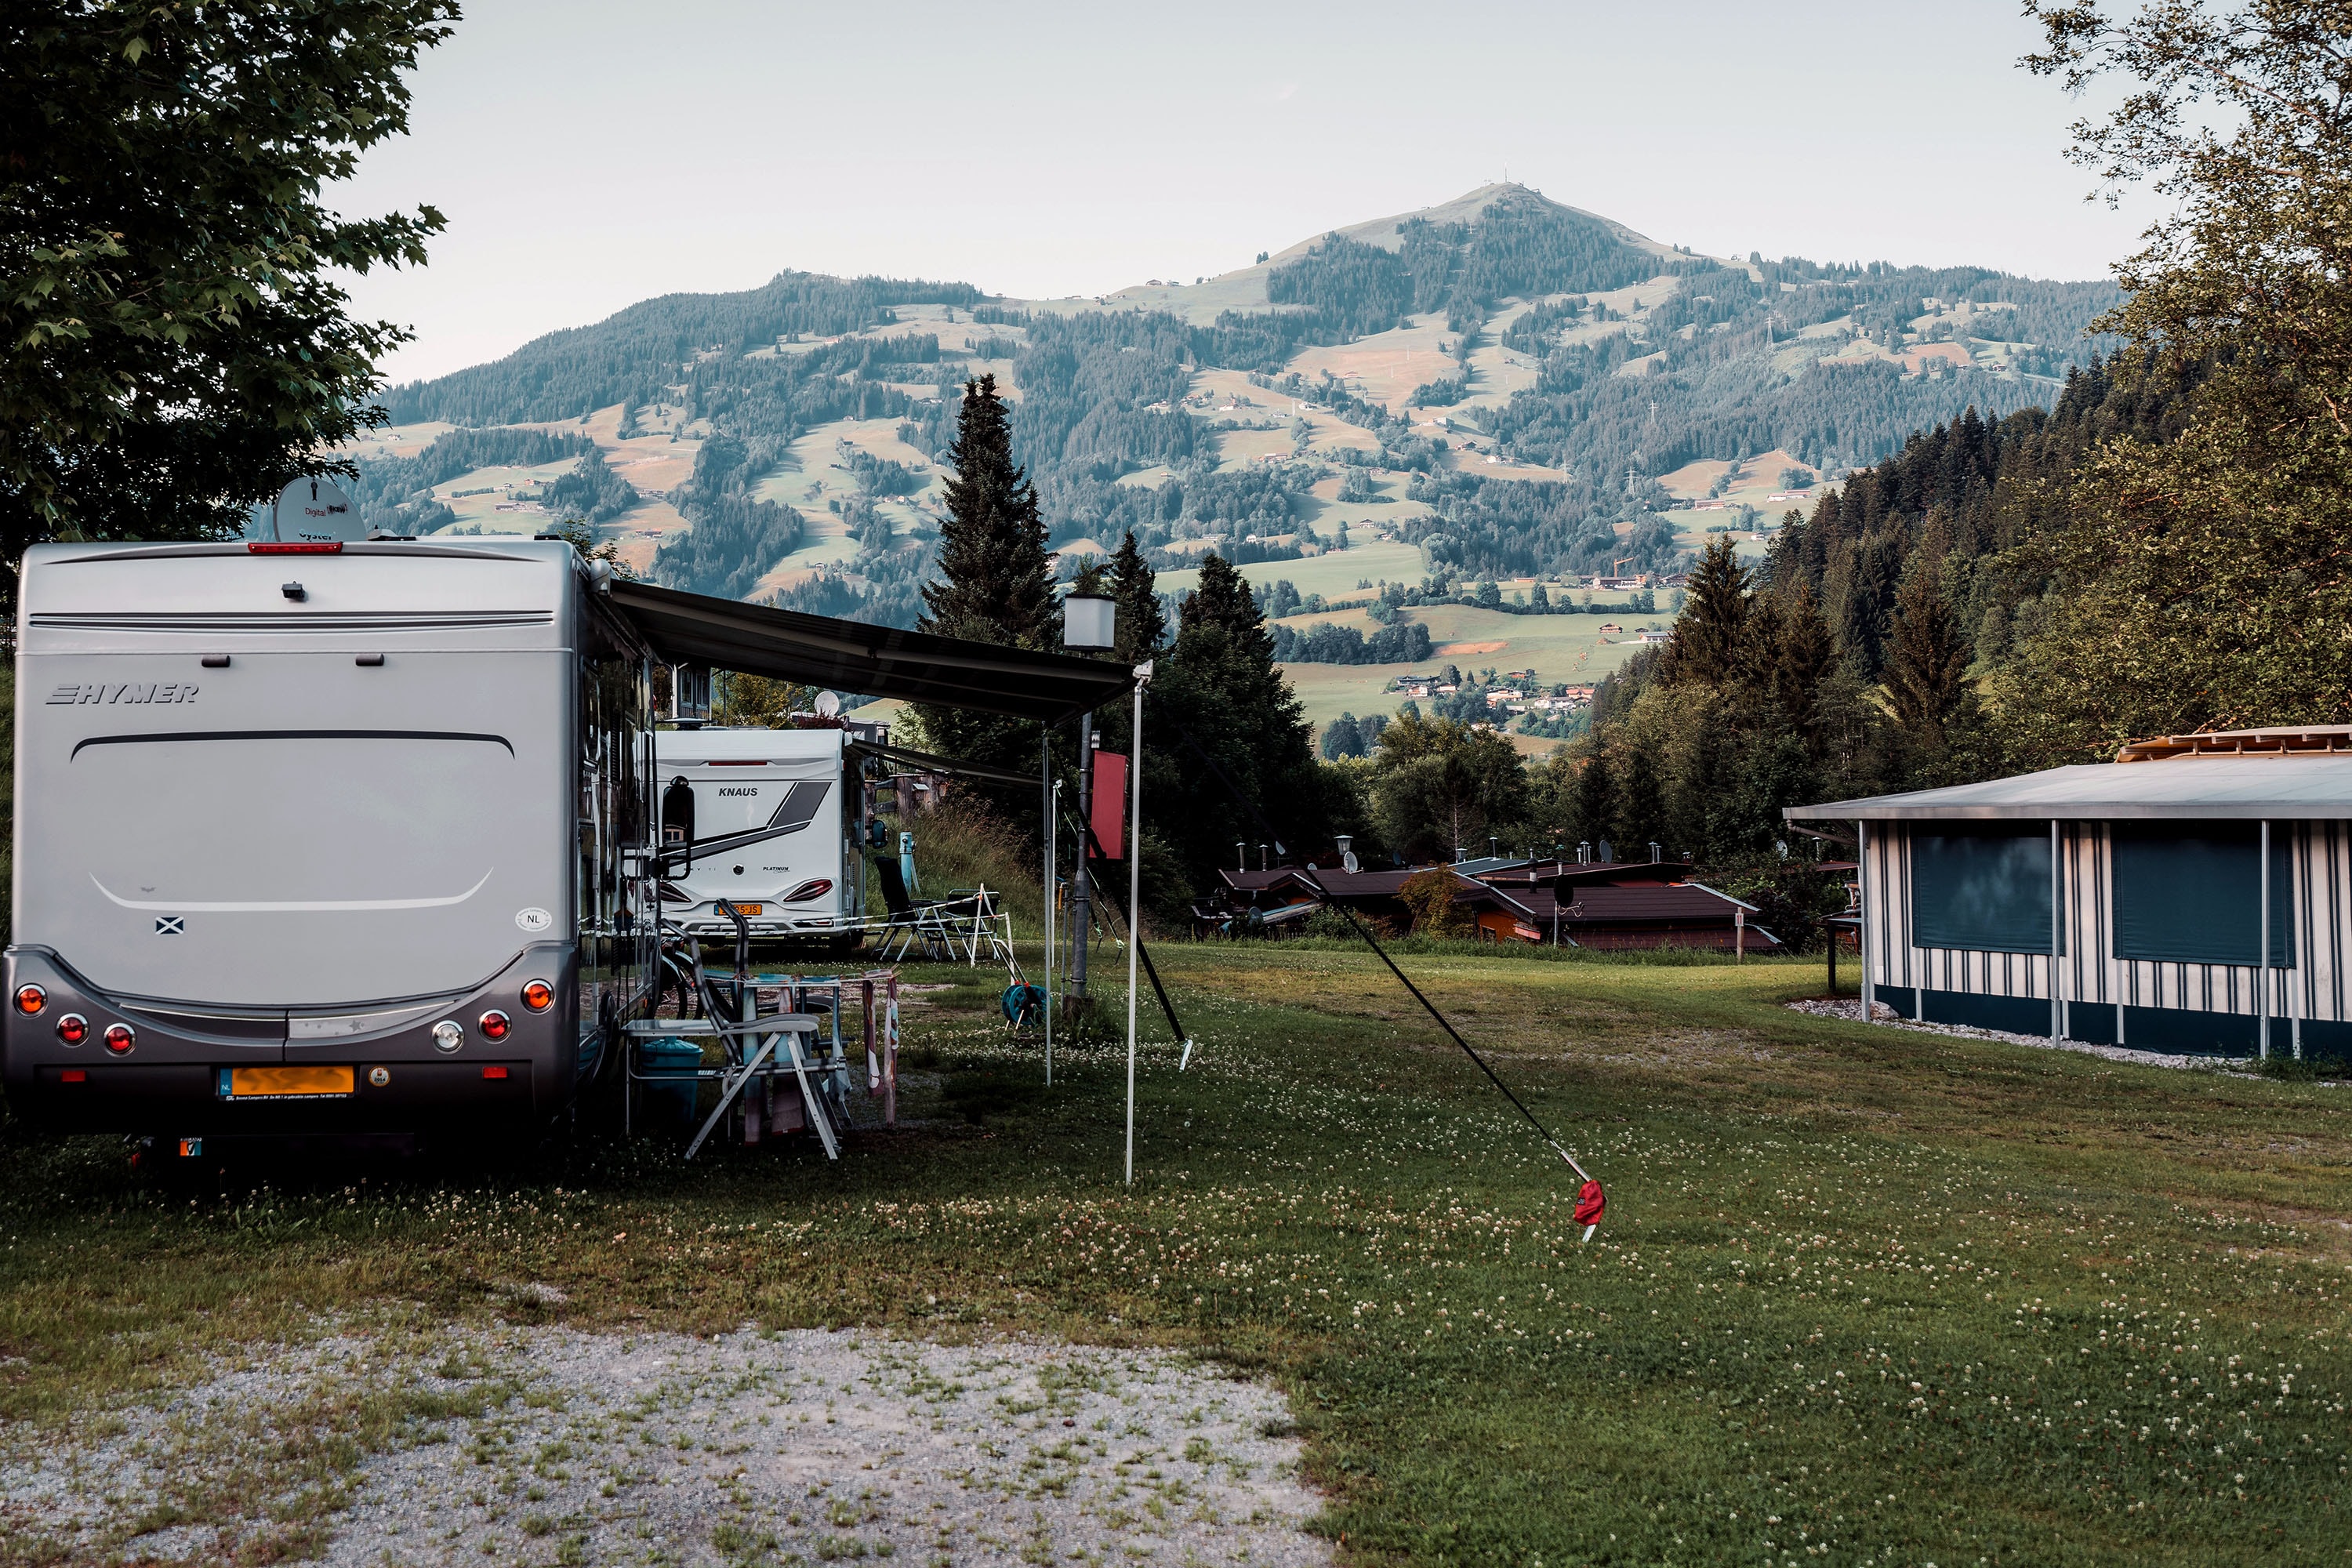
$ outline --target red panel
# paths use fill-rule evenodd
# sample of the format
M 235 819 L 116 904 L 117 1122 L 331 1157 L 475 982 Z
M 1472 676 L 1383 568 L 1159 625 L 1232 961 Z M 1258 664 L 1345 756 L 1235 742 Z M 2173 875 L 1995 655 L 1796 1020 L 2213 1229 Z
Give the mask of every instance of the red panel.
M 1098 751 L 1095 754 L 1095 769 L 1090 806 L 1092 832 L 1108 858 L 1124 859 L 1124 828 L 1129 759 L 1125 754 Z

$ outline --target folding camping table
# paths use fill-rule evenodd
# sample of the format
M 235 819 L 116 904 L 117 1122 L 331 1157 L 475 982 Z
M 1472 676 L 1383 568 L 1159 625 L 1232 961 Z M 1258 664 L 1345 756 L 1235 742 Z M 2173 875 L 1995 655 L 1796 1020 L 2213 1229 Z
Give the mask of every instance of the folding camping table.
M 693 992 L 703 1004 L 704 1017 L 655 1018 L 628 1022 L 624 1030 L 633 1040 L 664 1037 L 719 1040 L 724 1058 L 720 1064 L 680 1071 L 646 1071 L 630 1052 L 625 1065 L 625 1130 L 633 1131 L 635 1091 L 638 1084 L 674 1084 L 686 1078 L 718 1082 L 721 1093 L 685 1152 L 691 1160 L 748 1089 L 756 1085 L 767 1098 L 788 1075 L 811 1128 L 815 1131 L 830 1160 L 840 1158 L 840 1142 L 849 1124 L 852 1067 L 841 1019 L 854 995 L 863 1013 L 868 1093 L 883 1100 L 883 1124 L 895 1127 L 898 1026 L 898 976 L 894 968 L 851 975 L 740 974 L 740 1018 L 726 1019 L 722 992 L 700 971 L 698 954 Z M 772 1011 L 762 998 L 773 996 Z

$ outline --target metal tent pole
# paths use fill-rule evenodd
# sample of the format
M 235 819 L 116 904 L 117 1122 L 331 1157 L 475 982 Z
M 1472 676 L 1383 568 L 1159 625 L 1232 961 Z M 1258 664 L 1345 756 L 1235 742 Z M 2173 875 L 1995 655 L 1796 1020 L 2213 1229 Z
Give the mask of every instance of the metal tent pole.
M 1857 853 L 1858 858 L 1856 910 L 1859 950 L 1861 1015 L 1865 1023 L 1873 1021 L 1874 1010 L 1874 986 L 1870 961 L 1871 942 L 1869 882 L 1870 877 L 1868 828 L 1866 820 L 1857 822 Z
M 2257 960 L 2258 1055 L 2263 1060 L 2270 1058 L 2270 924 L 2271 908 L 2270 823 L 2266 818 L 2260 823 L 2259 850 L 2261 860 L 2259 878 L 2260 911 L 2258 917 L 2259 947 Z
M 1041 738 L 1041 791 L 1045 825 L 1043 893 L 1043 1018 L 1045 1081 L 1049 1088 L 1052 1082 L 1052 1016 L 1055 977 L 1055 935 L 1056 858 L 1055 811 L 1056 786 L 1051 776 L 1051 730 L 1048 726 Z
M 1129 765 L 1130 795 L 1129 826 L 1126 847 L 1129 862 L 1130 904 L 1128 930 L 1127 1043 L 1127 1085 L 1125 1178 L 1128 1184 L 1132 1184 L 1134 1154 L 1138 960 L 1139 947 L 1140 779 L 1143 689 L 1152 672 L 1151 661 L 1136 666 Z
M 1086 873 L 1087 846 L 1083 829 L 1091 826 L 1091 800 L 1094 752 L 1093 716 L 1090 711 L 1080 718 L 1078 749 L 1078 791 L 1077 812 L 1082 830 L 1076 850 L 1079 874 L 1074 879 L 1071 965 L 1069 990 L 1072 996 L 1084 997 L 1087 989 L 1088 949 L 1091 936 L 1090 879 Z
M 2051 823 L 2051 909 L 2052 927 L 2049 961 L 2049 986 L 2051 1004 L 2051 1039 L 2054 1045 L 2063 1037 L 2063 1004 L 2060 998 L 2060 968 L 2062 917 L 2061 841 L 2060 822 L 2053 817 Z

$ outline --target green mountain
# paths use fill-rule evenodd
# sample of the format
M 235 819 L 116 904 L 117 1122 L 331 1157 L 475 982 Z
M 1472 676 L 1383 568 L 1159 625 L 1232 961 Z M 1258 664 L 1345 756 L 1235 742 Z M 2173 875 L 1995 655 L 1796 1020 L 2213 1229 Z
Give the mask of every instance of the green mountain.
M 593 325 L 546 335 L 497 362 L 385 393 L 394 424 L 587 428 L 617 406 L 608 453 L 618 462 L 645 410 L 660 409 L 669 444 L 692 443 L 691 476 L 654 495 L 586 455 L 569 494 L 595 500 L 605 526 L 631 534 L 634 507 L 669 520 L 649 567 L 670 580 L 882 620 L 909 621 L 929 558 L 929 503 L 965 378 L 992 372 L 1017 395 L 1016 437 L 1059 543 L 1113 542 L 1129 529 L 1167 564 L 1182 565 L 1207 544 L 1240 559 L 1293 556 L 1342 522 L 1417 546 L 1429 571 L 1465 578 L 1667 567 L 1687 549 L 1673 521 L 1677 470 L 1779 453 L 1804 484 L 1871 464 L 1972 406 L 1987 420 L 2055 399 L 2068 373 L 2103 349 L 2084 328 L 2118 297 L 2111 284 L 2042 282 L 1984 269 L 1706 258 L 1657 244 L 1608 220 L 1510 184 L 1319 237 L 1213 279 L 1150 282 L 1090 300 L 1024 300 L 989 297 L 968 284 L 783 274 L 758 290 L 652 299 Z M 362 500 L 373 518 L 415 531 L 455 521 L 442 497 L 466 481 L 431 450 L 363 466 Z M 674 538 L 677 518 L 704 538 Z

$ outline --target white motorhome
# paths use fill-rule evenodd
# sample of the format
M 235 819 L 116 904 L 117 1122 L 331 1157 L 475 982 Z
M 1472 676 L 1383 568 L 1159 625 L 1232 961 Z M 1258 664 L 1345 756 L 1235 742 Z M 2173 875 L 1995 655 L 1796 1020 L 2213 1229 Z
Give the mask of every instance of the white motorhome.
M 0 1072 L 16 1111 L 39 1126 L 175 1136 L 249 1132 L 407 1132 L 550 1117 L 614 1057 L 615 1025 L 649 995 L 653 956 L 651 655 L 637 629 L 604 600 L 605 575 L 561 541 L 37 544 L 24 559 L 19 588 L 13 909 Z
M 662 731 L 656 738 L 657 783 L 665 794 L 683 784 L 692 794 L 692 846 L 683 858 L 673 846 L 660 890 L 663 919 L 697 937 L 733 939 L 738 930 L 720 902 L 740 909 L 752 937 L 767 940 L 788 938 L 824 940 L 844 949 L 855 944 L 863 923 L 860 856 L 851 840 L 862 818 L 860 791 L 840 727 L 803 729 L 709 728 Z M 677 870 L 680 857 L 690 861 L 683 875 Z M 665 817 L 674 823 L 682 814 L 671 809 Z

